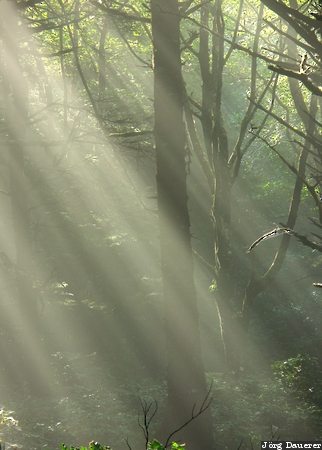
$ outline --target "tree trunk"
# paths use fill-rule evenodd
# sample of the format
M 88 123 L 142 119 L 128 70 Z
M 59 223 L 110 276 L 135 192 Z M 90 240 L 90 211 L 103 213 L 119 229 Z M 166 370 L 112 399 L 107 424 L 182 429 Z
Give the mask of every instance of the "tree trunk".
M 300 83 L 296 79 L 288 78 L 290 91 L 296 111 L 301 119 L 306 132 L 307 137 L 304 141 L 298 159 L 296 167 L 296 175 L 286 223 L 286 227 L 292 229 L 295 227 L 300 206 L 302 192 L 306 175 L 306 168 L 307 162 L 311 149 L 310 136 L 314 136 L 316 130 L 316 126 L 314 122 L 317 112 L 317 98 L 312 93 L 310 102 L 306 102 L 302 92 Z M 263 275 L 257 276 L 253 273 L 247 286 L 245 292 L 242 309 L 242 319 L 243 327 L 247 334 L 249 326 L 252 308 L 257 296 L 267 288 L 274 280 L 281 268 L 285 260 L 289 245 L 290 239 L 290 235 L 283 235 L 280 245 L 270 266 Z M 286 40 L 288 55 L 291 58 L 296 59 L 298 52 L 297 45 L 290 39 Z M 321 218 L 321 207 L 319 199 L 313 189 L 315 202 Z M 288 27 L 288 35 L 295 39 L 297 35 L 290 25 Z M 298 6 L 296 0 L 291 0 L 290 4 L 295 10 Z M 293 151 L 296 152 L 296 146 Z M 253 266 L 255 265 L 253 259 Z
M 179 30 L 180 21 L 177 0 L 152 0 L 152 26 L 154 53 L 154 78 L 155 138 L 157 173 L 156 177 L 157 181 L 161 252 L 161 266 L 163 282 L 167 344 L 167 372 L 166 376 L 168 393 L 165 417 L 162 429 L 164 437 L 190 418 L 193 407 L 205 398 L 207 390 L 201 351 L 196 292 L 193 277 L 193 268 L 189 217 L 187 203 L 185 129 L 183 119 L 184 91 L 181 70 Z M 179 435 L 174 437 L 185 441 L 189 449 L 194 450 L 214 448 L 210 410 L 208 410 Z

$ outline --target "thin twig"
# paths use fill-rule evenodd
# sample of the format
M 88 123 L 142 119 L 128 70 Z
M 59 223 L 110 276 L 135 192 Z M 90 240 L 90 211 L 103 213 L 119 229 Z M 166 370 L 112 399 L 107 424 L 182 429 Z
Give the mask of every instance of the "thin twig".
M 212 381 L 207 392 L 198 410 L 195 412 L 196 408 L 196 404 L 193 405 L 190 418 L 175 430 L 169 435 L 164 446 L 165 448 L 169 448 L 171 438 L 180 431 L 186 427 L 194 420 L 209 408 L 211 403 L 212 403 L 213 399 L 210 395 L 212 390 L 213 385 Z
M 127 437 L 125 440 L 127 446 L 129 450 L 132 450 L 132 448 L 130 444 L 129 445 L 129 440 Z

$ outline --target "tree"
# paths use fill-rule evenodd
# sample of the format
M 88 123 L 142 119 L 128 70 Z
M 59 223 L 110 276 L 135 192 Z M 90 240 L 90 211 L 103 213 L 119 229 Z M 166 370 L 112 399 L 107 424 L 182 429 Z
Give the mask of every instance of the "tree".
M 320 1 L 314 2 L 310 2 L 310 6 L 316 10 L 308 14 L 300 10 L 297 2 L 290 2 L 289 6 L 282 1 L 270 0 L 262 0 L 262 3 L 274 12 L 293 28 L 300 38 L 295 37 L 296 41 L 305 53 L 302 58 L 301 62 L 294 68 L 286 68 L 278 64 L 269 66 L 270 69 L 278 73 L 300 81 L 314 94 L 318 96 L 322 96 L 321 81 L 322 55 L 321 33 L 322 31 L 321 20 L 321 16 L 322 5 Z M 291 38 L 294 40 L 294 36 Z
M 154 62 L 154 100 L 155 122 L 154 129 L 157 173 L 156 173 L 160 231 L 161 258 L 167 347 L 167 397 L 165 433 L 183 422 L 196 403 L 201 402 L 205 397 L 207 389 L 201 351 L 196 290 L 194 285 L 189 213 L 188 212 L 185 129 L 183 120 L 184 94 L 180 55 L 180 18 L 177 0 L 151 0 Z M 188 447 L 194 450 L 214 448 L 211 419 L 210 414 L 206 414 L 193 424 L 185 437 Z
M 279 116 L 273 113 L 273 108 L 285 107 L 278 97 L 278 77 L 274 74 L 266 82 L 267 74 L 260 63 L 261 59 L 273 65 L 275 61 L 260 52 L 261 45 L 265 42 L 264 30 L 269 28 L 262 4 L 258 11 L 252 49 L 238 44 L 238 38 L 243 25 L 241 19 L 245 3 L 240 2 L 236 14 L 231 39 L 227 39 L 225 30 L 227 18 L 224 2 L 217 0 L 213 7 L 204 3 L 200 8 L 200 22 L 195 19 L 195 8 L 189 20 L 199 26 L 199 50 L 189 42 L 186 46 L 196 58 L 199 64 L 202 83 L 200 101 L 193 96 L 188 96 L 185 109 L 187 125 L 193 149 L 198 158 L 205 175 L 213 201 L 211 211 L 214 227 L 215 295 L 227 368 L 237 372 L 241 363 L 241 354 L 246 345 L 251 314 L 256 297 L 273 283 L 284 262 L 289 244 L 290 236 L 285 235 L 271 262 L 264 261 L 266 268 L 261 274 L 257 269 L 258 261 L 246 261 L 240 250 L 242 244 L 240 231 L 244 218 L 238 217 L 234 205 L 237 196 L 236 192 L 246 154 L 256 139 L 269 133 L 269 129 L 274 127 L 274 121 L 278 122 Z M 248 104 L 244 115 L 239 122 L 239 132 L 234 142 L 234 134 L 228 132 L 227 118 L 223 112 L 224 102 L 225 77 L 232 53 L 236 49 L 248 54 L 251 58 Z M 312 131 L 304 118 L 305 133 L 300 136 L 304 139 L 297 164 L 289 163 L 267 139 L 262 139 L 262 143 L 276 153 L 287 166 L 296 176 L 287 219 L 288 226 L 294 227 L 299 209 L 306 162 L 312 141 Z M 295 108 L 299 111 L 299 90 L 291 86 L 290 92 L 293 97 Z M 194 115 L 201 123 L 202 135 L 199 140 L 199 127 L 194 125 Z M 279 47 L 275 46 L 271 52 L 279 55 Z M 267 102 L 271 105 L 266 108 L 261 107 L 263 102 Z M 309 113 L 309 108 L 305 106 L 305 111 L 300 118 Z M 310 114 L 315 114 L 314 100 Z M 235 275 L 241 272 L 245 273 L 244 278 Z M 283 35 L 279 45 L 283 48 Z M 288 125 L 286 121 L 280 121 L 283 126 Z M 247 266 L 249 271 L 242 270 L 243 266 Z M 265 116 L 259 116 L 262 109 Z M 299 149 L 293 148 L 297 154 Z

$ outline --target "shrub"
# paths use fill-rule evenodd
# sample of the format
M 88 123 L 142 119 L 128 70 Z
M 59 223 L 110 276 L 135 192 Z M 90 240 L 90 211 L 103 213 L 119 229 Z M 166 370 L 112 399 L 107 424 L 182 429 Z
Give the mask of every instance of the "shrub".
M 71 446 L 71 447 L 67 446 L 63 444 L 62 443 L 61 450 L 112 450 L 111 447 L 107 446 L 103 446 L 97 442 L 92 441 L 89 445 L 88 447 L 75 447 Z M 153 442 L 149 442 L 146 450 L 165 450 L 165 448 L 159 441 L 155 440 L 151 441 Z M 172 442 L 171 446 L 171 450 L 186 450 L 185 445 L 186 444 L 180 444 L 176 442 Z

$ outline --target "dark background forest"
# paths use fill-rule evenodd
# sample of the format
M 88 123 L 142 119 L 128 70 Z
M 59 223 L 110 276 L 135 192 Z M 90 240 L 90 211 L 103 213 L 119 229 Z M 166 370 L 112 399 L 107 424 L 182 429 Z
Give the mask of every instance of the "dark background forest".
M 154 437 L 169 449 L 172 441 L 185 442 L 188 450 L 226 450 L 258 448 L 260 440 L 322 440 L 322 0 L 0 0 L 0 376 L 0 440 L 9 448 L 57 450 L 62 443 L 79 446 L 93 440 L 116 449 L 150 449 Z

